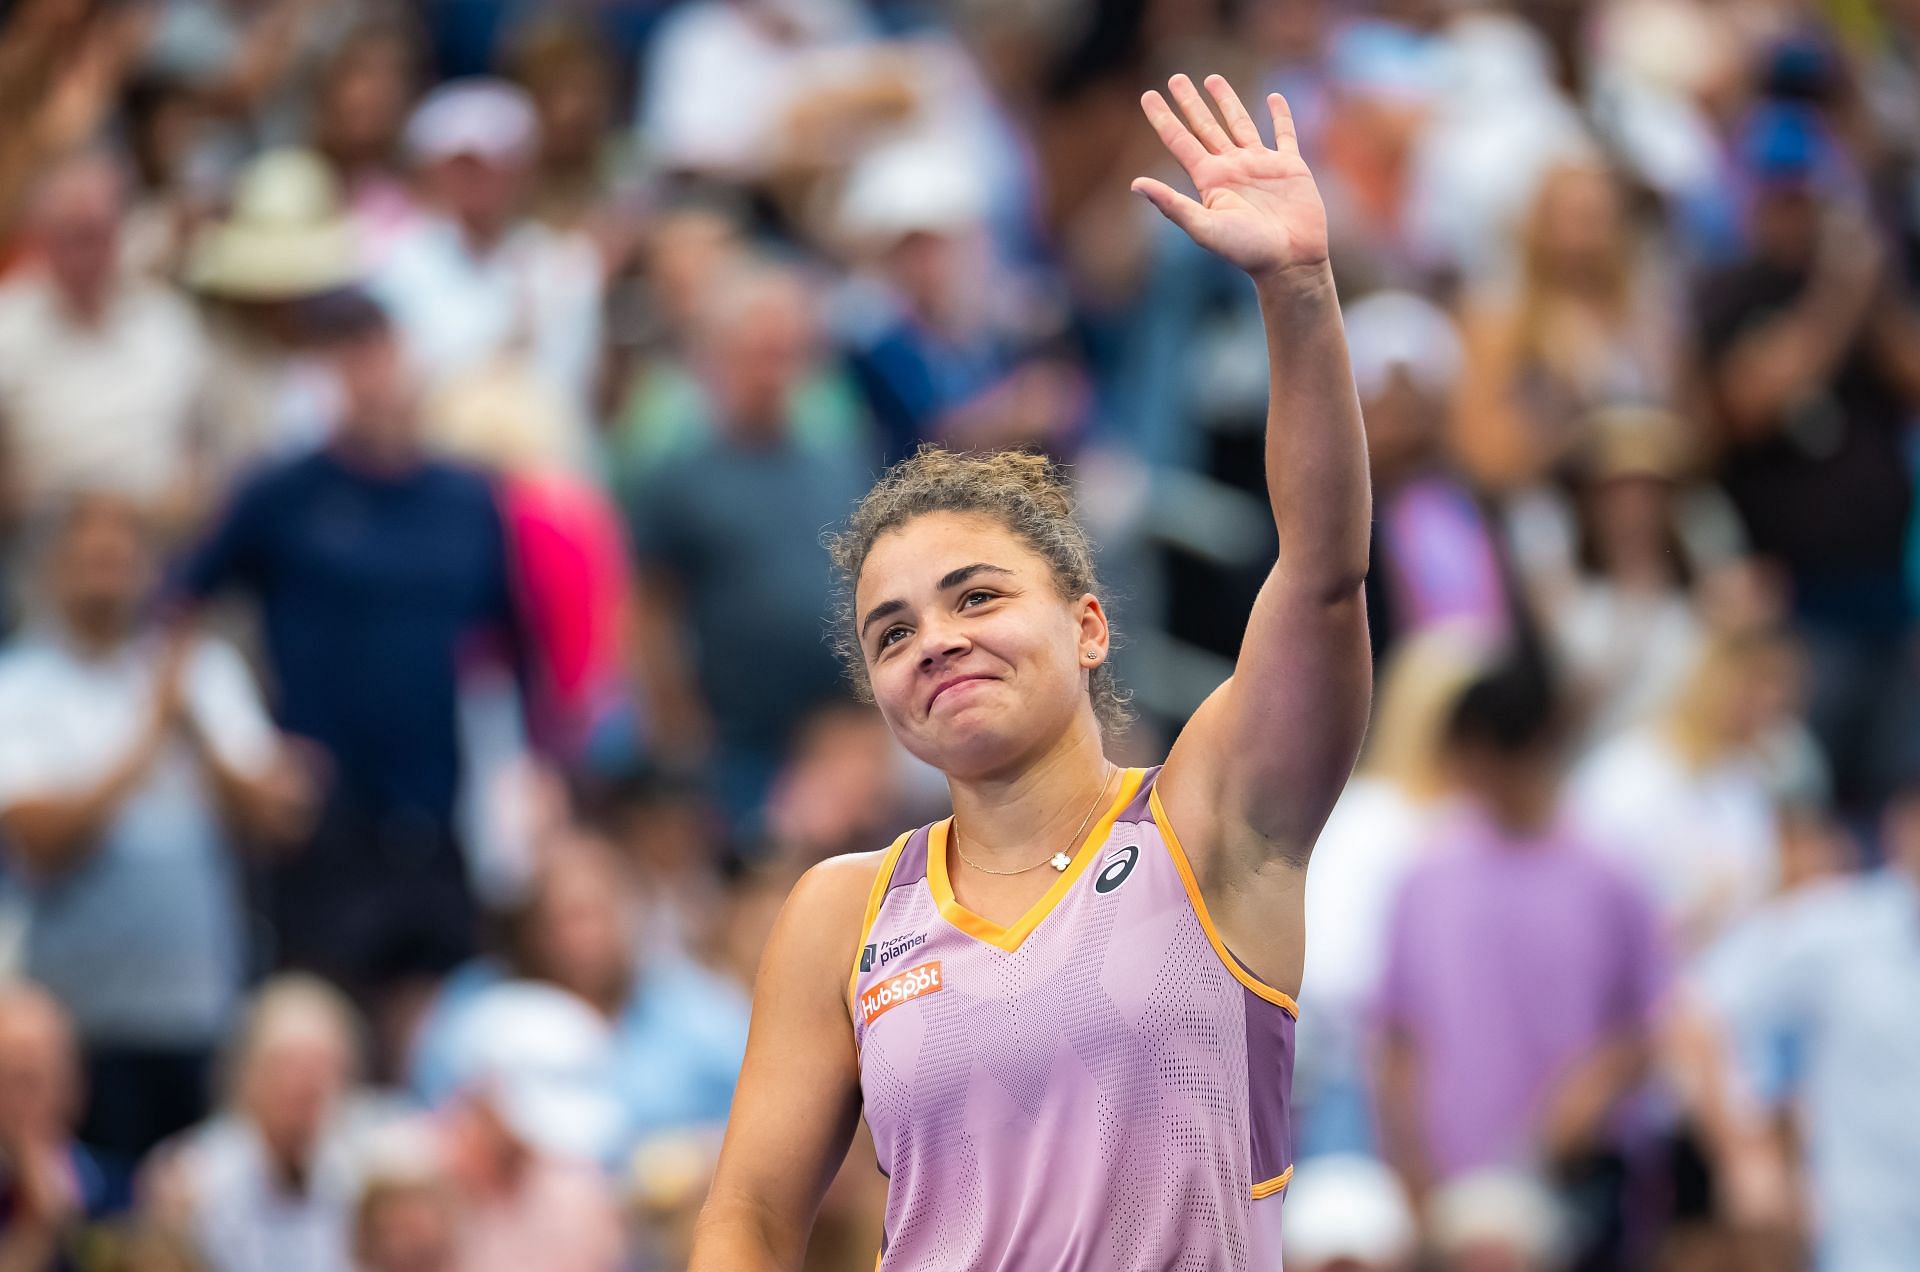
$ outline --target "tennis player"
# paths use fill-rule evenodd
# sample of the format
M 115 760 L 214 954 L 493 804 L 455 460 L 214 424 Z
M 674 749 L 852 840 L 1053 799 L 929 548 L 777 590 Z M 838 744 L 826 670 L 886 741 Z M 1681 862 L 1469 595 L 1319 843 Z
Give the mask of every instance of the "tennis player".
M 1326 216 L 1282 97 L 1267 99 L 1277 137 L 1271 146 L 1222 77 L 1199 88 L 1182 75 L 1142 100 L 1149 121 L 1196 186 L 1197 200 L 1145 177 L 1132 186 L 1183 231 L 1253 277 L 1267 330 L 1272 384 L 1265 461 L 1279 556 L 1253 608 L 1234 674 L 1196 712 L 1160 768 L 1118 769 L 1103 753 L 1102 716 L 1118 706 L 1107 664 L 1111 637 L 1083 533 L 1058 474 L 1037 456 L 924 451 L 894 467 L 859 505 L 834 548 L 852 598 L 845 631 L 858 674 L 900 742 L 948 777 L 954 816 L 901 836 L 888 850 L 833 859 L 807 872 L 783 909 L 760 969 L 748 1052 L 717 1175 L 695 1239 L 694 1272 L 799 1270 L 816 1209 L 864 1111 L 890 1188 L 878 1264 L 882 1272 L 1114 1272 L 1280 1268 L 1279 1214 L 1291 1168 L 1288 1107 L 1308 853 L 1355 757 L 1367 714 L 1371 671 L 1361 589 L 1368 559 L 1369 495 L 1361 422 L 1329 266 Z

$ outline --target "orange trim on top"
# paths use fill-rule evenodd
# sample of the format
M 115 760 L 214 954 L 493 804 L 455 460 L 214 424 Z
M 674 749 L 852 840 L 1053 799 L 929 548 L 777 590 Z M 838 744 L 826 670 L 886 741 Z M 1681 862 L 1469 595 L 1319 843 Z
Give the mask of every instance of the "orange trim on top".
M 1257 979 L 1232 955 L 1212 919 L 1190 863 L 1163 805 L 1157 785 L 1149 794 L 1149 807 L 1161 832 L 1203 931 L 1223 965 L 1242 985 L 1259 997 L 1280 1007 L 1297 1019 L 1299 1014 L 1298 1005 L 1291 996 Z
M 1271 1179 L 1254 1184 L 1251 1190 L 1252 1199 L 1258 1201 L 1282 1191 L 1289 1184 L 1295 1168 L 1291 1165 L 1279 1175 Z
M 850 1018 L 854 1017 L 861 955 L 876 920 L 901 853 L 914 832 L 909 831 L 897 837 L 884 856 L 870 893 L 859 935 L 854 945 L 848 984 L 847 1001 Z
M 952 890 L 947 863 L 948 838 L 953 818 L 949 817 L 933 827 L 928 848 L 928 882 L 940 913 L 950 924 L 977 939 L 1007 951 L 1014 951 L 1070 890 L 1098 854 L 1097 849 L 1105 842 L 1117 817 L 1135 797 L 1144 778 L 1144 769 L 1125 769 L 1115 797 L 1101 818 L 1090 828 L 1074 856 L 1073 862 L 1015 924 L 1005 928 L 960 905 Z

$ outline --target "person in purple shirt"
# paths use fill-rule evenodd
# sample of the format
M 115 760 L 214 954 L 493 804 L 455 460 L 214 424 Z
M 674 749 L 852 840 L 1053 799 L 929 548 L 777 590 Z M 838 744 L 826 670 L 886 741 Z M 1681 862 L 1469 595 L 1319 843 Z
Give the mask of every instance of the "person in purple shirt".
M 1586 846 L 1561 815 L 1558 747 L 1562 726 L 1549 673 L 1536 656 L 1518 655 L 1493 667 L 1465 691 L 1449 723 L 1448 746 L 1460 806 L 1440 824 L 1426 856 L 1408 873 L 1393 908 L 1378 1008 L 1382 1148 L 1417 1197 L 1479 1169 L 1547 1168 L 1604 1209 L 1618 1206 L 1617 1113 L 1649 1067 L 1652 1022 L 1668 978 L 1657 912 L 1636 883 Z

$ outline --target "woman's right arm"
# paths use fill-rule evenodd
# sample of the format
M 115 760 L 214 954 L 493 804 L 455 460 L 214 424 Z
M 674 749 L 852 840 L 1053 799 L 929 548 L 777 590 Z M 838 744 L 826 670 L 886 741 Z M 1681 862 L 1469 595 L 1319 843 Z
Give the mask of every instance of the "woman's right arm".
M 856 940 L 882 852 L 834 858 L 810 869 L 797 884 L 777 919 L 758 972 L 747 1052 L 714 1182 L 697 1225 L 689 1272 L 796 1272 L 801 1267 L 816 1211 L 846 1153 L 860 1114 L 859 1073 L 847 996 Z

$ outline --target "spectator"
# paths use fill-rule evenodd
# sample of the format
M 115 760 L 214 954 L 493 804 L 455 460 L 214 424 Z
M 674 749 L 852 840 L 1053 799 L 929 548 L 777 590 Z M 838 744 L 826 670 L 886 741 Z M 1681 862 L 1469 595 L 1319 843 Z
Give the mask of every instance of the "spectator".
M 531 183 L 533 219 L 555 229 L 606 232 L 618 157 L 612 137 L 616 72 L 596 28 L 574 18 L 538 20 L 518 38 L 511 59 L 515 78 L 529 95 L 539 120 L 539 154 Z
M 1477 1170 L 1548 1162 L 1567 1179 L 1599 1191 L 1598 1208 L 1613 1219 L 1595 1227 L 1619 1240 L 1625 1174 L 1615 1116 L 1647 1072 L 1653 1019 L 1665 987 L 1658 913 L 1635 882 L 1589 849 L 1561 811 L 1556 767 L 1563 725 L 1546 672 L 1535 657 L 1516 657 L 1468 686 L 1451 718 L 1448 736 L 1453 781 L 1465 802 L 1405 877 L 1394 908 L 1380 993 L 1382 1133 L 1389 1158 L 1418 1198 Z
M 1662 413 L 1624 408 L 1604 412 L 1585 426 L 1592 435 L 1578 472 L 1574 576 L 1556 579 L 1548 568 L 1535 578 L 1540 607 L 1583 717 L 1582 739 L 1588 746 L 1645 720 L 1670 705 L 1698 659 L 1706 635 L 1691 592 L 1700 571 L 1686 533 L 1687 495 L 1677 487 L 1685 458 L 1675 445 L 1684 434 L 1678 421 Z
M 1769 751 L 1791 727 L 1795 652 L 1777 636 L 1760 634 L 1730 639 L 1705 648 L 1673 708 L 1601 747 L 1578 769 L 1571 799 L 1596 845 L 1615 856 L 1657 901 L 1679 946 L 1697 950 L 1728 922 L 1772 892 L 1779 875 L 1779 820 Z
M 1578 430 L 1595 408 L 1617 404 L 1673 405 L 1682 387 L 1681 324 L 1674 321 L 1671 299 L 1658 293 L 1644 269 L 1620 183 L 1608 170 L 1587 163 L 1558 166 L 1544 176 L 1523 233 L 1519 281 L 1510 298 L 1476 297 L 1465 322 L 1467 358 L 1456 425 L 1456 445 L 1477 480 L 1498 490 L 1527 487 L 1561 472 L 1587 442 Z
M 147 43 L 152 14 L 140 8 L 118 8 L 110 11 L 53 0 L 28 0 L 11 8 L 4 32 L 0 32 L 0 115 L 11 122 L 0 138 L 0 245 L 0 273 L 12 263 L 10 242 L 35 180 L 98 134 L 114 107 L 121 85 Z
M 622 1238 L 609 1184 L 594 1166 L 619 1128 L 619 1109 L 603 1083 L 612 1060 L 606 1023 L 574 996 L 547 986 L 519 983 L 495 986 L 462 1023 L 450 1055 L 454 1097 L 437 1113 L 437 1130 L 460 1212 L 458 1267 L 464 1272 L 516 1272 L 533 1266 L 552 1272 L 618 1272 Z
M 1832 762 L 1844 805 L 1853 809 L 1883 793 L 1913 757 L 1915 680 L 1905 638 L 1912 617 L 1899 575 L 1913 500 L 1905 432 L 1920 395 L 1920 321 L 1897 272 L 1888 270 L 1880 235 L 1856 210 L 1832 196 L 1833 150 L 1819 121 L 1800 108 L 1775 104 L 1759 112 L 1741 141 L 1755 173 L 1747 256 L 1707 282 L 1702 301 L 1701 336 L 1722 432 L 1721 480 L 1746 524 L 1754 551 L 1783 565 L 1792 581 L 1794 611 L 1808 638 L 1812 669 L 1810 720 Z
M 689 774 L 662 766 L 641 769 L 616 783 L 605 793 L 597 821 L 636 877 L 642 957 L 694 958 L 717 966 L 722 962 L 712 957 L 712 944 L 722 925 L 727 901 L 727 882 L 713 866 L 725 856 L 727 826 L 700 783 Z M 742 985 L 751 986 L 752 968 Z
M 68 1021 L 53 996 L 28 983 L 0 985 L 0 1267 L 14 1272 L 70 1272 L 76 1227 L 111 1210 L 115 1195 L 111 1179 L 94 1156 L 74 1139 L 73 1129 L 83 1098 L 79 1059 Z
M 1037 445 L 1065 451 L 1085 424 L 1087 386 L 1075 364 L 1056 349 L 1060 318 L 996 270 L 985 231 L 986 204 L 978 182 L 928 142 L 899 142 L 868 155 L 848 176 L 837 229 L 864 268 L 842 297 L 836 322 L 889 459 L 900 458 L 924 441 L 938 441 L 961 448 Z
M 1461 692 L 1484 669 L 1484 638 L 1466 628 L 1441 626 L 1404 641 L 1382 669 L 1368 744 L 1319 837 L 1318 859 L 1306 891 L 1307 943 L 1303 989 L 1312 1005 L 1298 1026 L 1293 1095 L 1300 1155 L 1376 1152 L 1378 1141 L 1365 1077 L 1368 1027 L 1387 953 L 1391 911 L 1404 877 L 1425 852 L 1448 796 L 1443 747 L 1447 723 Z
M 1587 160 L 1593 153 L 1588 124 L 1569 95 L 1570 69 L 1552 46 L 1550 24 L 1572 22 L 1573 10 L 1479 5 L 1449 7 L 1416 0 L 1402 20 L 1413 24 L 1423 9 L 1428 23 L 1442 28 L 1427 40 L 1445 91 L 1434 92 L 1431 115 L 1416 142 L 1404 198 L 1409 232 L 1428 268 L 1469 286 L 1502 279 L 1510 264 L 1509 252 L 1546 175 L 1558 165 Z
M 589 451 L 586 424 L 593 404 L 602 335 L 603 263 L 590 240 L 523 219 L 528 179 L 538 153 L 538 120 L 524 92 L 501 81 L 477 80 L 445 84 L 428 95 L 408 122 L 405 140 L 431 211 L 415 229 L 397 240 L 371 285 L 377 297 L 390 309 L 414 360 L 432 384 L 503 358 L 521 359 L 575 412 L 572 458 L 583 463 Z
M 840 146 L 874 126 L 898 121 L 916 102 L 906 68 L 874 46 L 859 5 L 843 0 L 798 6 L 774 0 L 702 0 L 679 7 L 659 28 L 640 76 L 641 96 L 636 113 L 647 155 L 665 169 L 749 187 L 768 181 L 804 147 Z
M 815 362 L 810 302 L 800 277 L 765 266 L 727 282 L 713 296 L 702 327 L 697 360 L 715 407 L 710 433 L 657 467 L 628 496 L 641 577 L 642 671 L 667 754 L 693 755 L 716 743 L 719 795 L 736 820 L 757 809 L 797 727 L 816 707 L 844 696 L 840 670 L 822 638 L 821 601 L 829 576 L 819 532 L 843 519 L 871 470 L 857 436 L 802 437 L 790 408 L 793 386 Z
M 921 766 L 893 741 L 880 717 L 862 704 L 846 703 L 825 706 L 802 724 L 767 797 L 767 829 L 776 849 L 793 865 L 803 868 L 843 853 L 864 851 L 889 839 L 888 828 L 914 819 L 913 794 L 908 788 L 909 771 Z
M 497 480 L 516 595 L 521 599 L 530 641 L 525 727 L 545 753 L 572 767 L 602 769 L 631 760 L 640 745 L 629 664 L 631 561 L 621 514 L 604 488 L 567 465 L 566 407 L 531 377 L 510 366 L 497 365 L 450 381 L 425 404 L 426 426 L 439 451 L 486 468 Z
M 372 1148 L 354 1211 L 353 1244 L 355 1272 L 458 1272 L 458 1214 L 451 1186 L 436 1146 L 422 1135 L 407 1134 L 398 1127 Z
M 850 378 L 825 358 L 816 304 L 799 275 L 747 257 L 732 225 L 711 209 L 687 209 L 668 218 L 656 231 L 653 272 L 663 340 L 659 356 L 635 377 L 611 451 L 614 484 L 630 497 L 664 460 L 704 449 L 732 415 L 759 414 L 777 417 L 781 431 L 811 449 L 839 450 L 862 445 L 867 420 Z
M 1443 49 L 1438 41 L 1387 14 L 1379 21 L 1354 21 L 1335 29 L 1327 52 L 1328 98 L 1319 118 L 1307 120 L 1321 135 L 1314 168 L 1325 189 L 1343 291 L 1356 295 L 1380 288 L 1416 288 L 1430 280 L 1435 265 L 1413 233 L 1415 221 L 1411 192 L 1420 140 L 1429 128 L 1443 82 Z
M 1377 512 L 1367 584 L 1368 624 L 1376 659 L 1385 656 L 1399 641 L 1430 626 L 1451 622 L 1475 625 L 1495 639 L 1507 630 L 1516 600 L 1496 519 L 1450 462 L 1441 445 L 1446 409 L 1460 371 L 1460 344 L 1451 320 L 1433 305 L 1410 293 L 1376 293 L 1349 307 L 1346 317 L 1353 368 L 1363 410 Z
M 439 1104 L 458 1088 L 459 1049 L 490 1000 L 526 981 L 554 986 L 591 1007 L 610 1034 L 610 1093 L 620 1122 L 608 1134 L 603 1153 L 607 1161 L 621 1160 L 635 1146 L 668 1132 L 718 1129 L 724 1122 L 745 1048 L 747 1002 L 739 989 L 683 957 L 644 956 L 636 923 L 639 902 L 628 870 L 606 847 L 588 838 L 553 844 L 524 904 L 507 918 L 506 965 L 473 965 L 455 976 L 423 1025 L 413 1061 L 414 1086 L 429 1103 Z
M 1485 1171 L 1460 1179 L 1435 1197 L 1429 1211 L 1430 1242 L 1439 1272 L 1557 1272 L 1566 1266 L 1568 1236 L 1566 1218 L 1545 1184 L 1518 1172 Z
M 1871 873 L 1815 886 L 1759 911 L 1729 937 L 1703 977 L 1710 997 L 1743 1041 L 1748 1083 L 1773 1102 L 1797 1109 L 1818 1267 L 1835 1272 L 1888 1272 L 1906 1266 L 1920 1247 L 1920 1196 L 1910 1184 L 1920 1166 L 1920 1029 L 1907 1006 L 1920 979 L 1920 944 L 1914 936 L 1914 915 L 1920 904 L 1920 797 L 1910 789 L 1895 800 L 1885 823 L 1888 865 Z M 1783 1143 L 1777 1150 L 1790 1161 L 1794 1148 Z
M 379 1114 L 354 1091 L 359 1065 L 358 1026 L 348 1002 L 324 984 L 304 976 L 287 976 L 268 981 L 256 995 L 236 1036 L 227 1071 L 229 1084 L 223 1109 L 215 1117 L 158 1149 L 145 1170 L 141 1194 L 156 1217 L 190 1236 L 211 1272 L 255 1272 L 266 1267 L 291 1272 L 348 1272 L 350 1209 L 357 1191 L 357 1147 Z
M 314 448 L 324 443 L 336 405 L 326 373 L 316 364 L 300 303 L 356 283 L 362 274 L 361 242 L 341 206 L 337 184 L 324 162 L 310 150 L 282 149 L 262 153 L 239 174 L 230 213 L 200 231 L 187 256 L 186 278 L 206 304 L 210 344 L 199 451 L 209 476 L 225 485 L 260 461 Z
M 348 293 L 312 307 L 343 396 L 342 414 L 325 449 L 268 467 L 242 486 L 219 522 L 182 568 L 181 589 L 194 601 L 237 589 L 259 604 L 282 727 L 318 745 L 330 770 L 316 833 L 301 852 L 270 864 L 264 884 L 276 965 L 320 971 L 376 1006 L 383 1040 L 400 1024 L 386 1017 L 421 986 L 470 956 L 475 947 L 475 906 L 453 820 L 461 771 L 456 714 L 461 669 L 483 632 L 515 628 L 504 533 L 493 490 L 483 476 L 427 457 L 422 451 L 415 395 L 387 320 L 371 301 Z
M 1332 1155 L 1303 1161 L 1287 1189 L 1292 1210 L 1286 1229 L 1288 1266 L 1308 1272 L 1411 1272 L 1418 1246 L 1415 1218 L 1399 1180 L 1385 1166 L 1366 1156 Z
M 363 261 L 375 267 L 385 262 L 396 240 L 412 228 L 419 214 L 400 161 L 401 135 L 416 93 L 422 53 L 413 28 L 391 19 L 375 19 L 350 29 L 320 66 L 313 101 L 312 147 L 333 169 L 359 237 Z
M 187 244 L 216 196 L 209 160 L 211 114 L 192 84 L 165 75 L 137 76 L 125 87 L 121 105 L 129 126 L 125 142 L 130 178 L 128 207 L 121 230 L 122 265 L 134 276 L 158 281 L 177 278 Z
M 121 270 L 121 233 L 126 212 L 127 180 L 118 162 L 102 152 L 87 152 L 63 160 L 41 177 L 28 220 L 34 266 L 0 289 L 0 422 L 6 442 L 5 508 L 12 516 L 31 515 L 76 489 L 111 487 L 158 503 L 163 525 L 186 520 L 204 497 L 192 461 L 195 415 L 206 353 L 200 330 L 186 304 L 162 286 L 129 276 Z
M 0 831 L 28 897 L 27 971 L 60 998 L 80 1033 L 92 1097 L 84 1128 L 89 1141 L 130 1165 L 160 1140 L 205 1114 L 211 1061 L 239 995 L 247 963 L 237 848 L 291 842 L 305 832 L 311 785 L 274 731 L 246 667 L 232 648 L 212 639 L 184 639 L 157 628 L 144 611 L 157 578 L 148 516 L 118 494 L 80 497 L 52 516 L 41 572 L 49 603 L 43 620 L 0 654 Z

